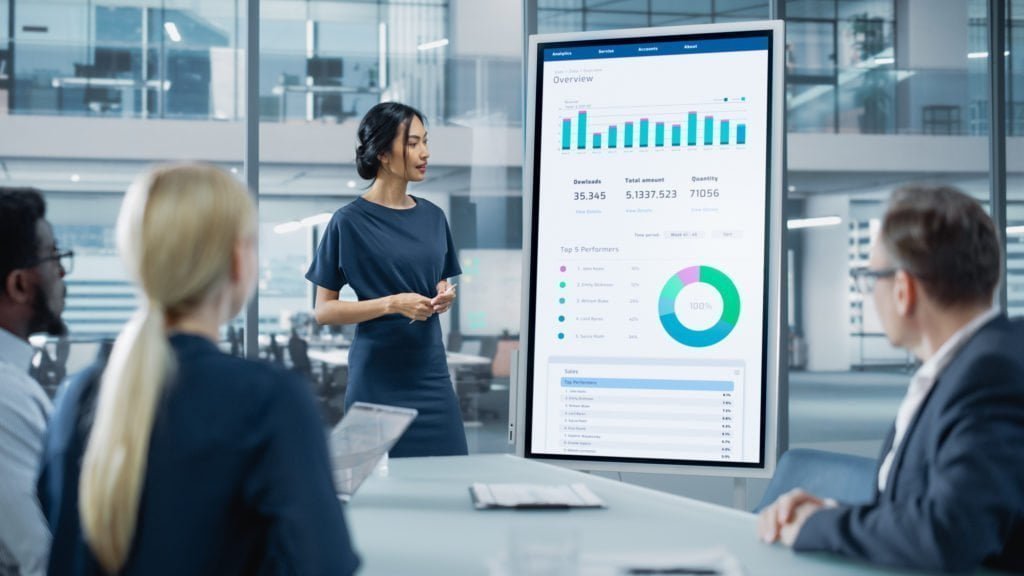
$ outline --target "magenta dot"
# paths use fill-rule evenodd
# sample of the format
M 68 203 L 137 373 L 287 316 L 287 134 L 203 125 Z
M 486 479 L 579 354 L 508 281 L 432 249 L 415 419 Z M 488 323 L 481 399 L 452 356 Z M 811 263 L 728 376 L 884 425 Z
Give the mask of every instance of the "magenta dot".
M 566 271 L 566 267 L 565 266 L 561 266 L 560 269 L 561 272 L 565 272 Z

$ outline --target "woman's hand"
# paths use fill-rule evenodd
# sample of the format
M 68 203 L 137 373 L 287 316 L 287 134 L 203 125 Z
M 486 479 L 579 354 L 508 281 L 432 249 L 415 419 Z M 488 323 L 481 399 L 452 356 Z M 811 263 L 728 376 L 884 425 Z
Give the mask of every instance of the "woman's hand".
M 451 308 L 452 304 L 456 297 L 455 284 L 450 284 L 447 280 L 443 280 L 437 284 L 437 295 L 430 301 L 432 305 L 434 313 L 441 314 L 446 312 Z
M 434 308 L 431 299 L 416 293 L 403 293 L 388 297 L 388 309 L 390 313 L 398 313 L 413 321 L 424 321 L 430 318 L 434 312 Z

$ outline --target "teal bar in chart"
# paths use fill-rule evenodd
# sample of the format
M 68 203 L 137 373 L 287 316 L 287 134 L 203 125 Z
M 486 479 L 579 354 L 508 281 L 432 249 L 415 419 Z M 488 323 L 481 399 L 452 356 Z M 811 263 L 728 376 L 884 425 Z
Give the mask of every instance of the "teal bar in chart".
M 580 111 L 578 114 L 578 125 L 577 129 L 578 135 L 578 149 L 586 149 L 587 121 L 587 115 L 586 111 Z
M 640 141 L 639 146 L 643 148 L 648 146 L 649 124 L 649 120 L 646 118 L 640 118 L 640 130 L 639 137 Z
M 608 127 L 608 148 L 617 148 L 617 127 L 613 125 Z
M 631 122 L 625 122 L 624 145 L 625 148 L 632 148 L 633 144 L 633 132 L 634 124 Z
M 665 142 L 665 126 L 663 122 L 656 122 L 655 127 L 655 147 L 663 147 Z
M 672 146 L 677 147 L 681 145 L 681 126 L 678 124 L 673 124 L 671 134 L 672 142 Z
M 571 146 L 571 119 L 567 118 L 562 120 L 562 150 L 569 150 Z
M 596 149 L 600 149 L 601 147 L 601 135 L 600 133 L 597 133 L 593 134 L 593 148 Z
M 688 115 L 688 123 L 687 121 L 688 133 L 687 144 L 694 147 L 697 143 L 697 112 L 690 112 Z
M 725 145 L 729 145 L 730 133 L 730 122 L 727 120 L 721 120 L 720 123 L 720 144 Z
M 736 140 L 738 145 L 743 145 L 746 141 L 746 128 L 745 124 L 737 124 L 737 131 Z
M 704 145 L 709 146 L 713 145 L 713 140 L 714 116 L 705 116 L 704 129 Z

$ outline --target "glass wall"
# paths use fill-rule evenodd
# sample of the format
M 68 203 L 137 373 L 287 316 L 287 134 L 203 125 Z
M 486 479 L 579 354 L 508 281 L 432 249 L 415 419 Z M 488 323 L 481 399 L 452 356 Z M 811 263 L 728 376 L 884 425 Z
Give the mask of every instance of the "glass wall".
M 1008 307 L 1012 315 L 1024 315 L 1024 167 L 1015 162 L 1024 155 L 1024 82 L 1024 0 L 1007 0 L 1007 46 L 1009 53 L 1007 57 L 1007 124 L 1008 146 L 1007 155 L 1009 163 L 1007 192 L 1007 249 L 1006 260 L 1008 299 Z
M 50 0 L 31 2 L 13 0 L 15 17 L 14 62 L 11 68 L 13 95 L 11 114 L 49 114 L 67 116 L 214 119 L 229 120 L 238 119 L 241 70 L 238 54 L 241 14 L 244 4 L 238 0 L 218 2 L 138 2 L 106 3 L 83 0 Z
M 672 0 L 538 0 L 537 23 L 539 33 L 548 33 L 659 26 L 670 26 L 719 22 L 762 20 L 768 17 L 768 2 L 763 0 L 694 0 L 683 2 Z
M 116 252 L 114 227 L 125 189 L 137 174 L 154 163 L 200 158 L 239 171 L 244 144 L 242 124 L 245 109 L 226 107 L 218 122 L 203 127 L 178 119 L 211 119 L 218 101 L 216 76 L 239 79 L 241 59 L 227 59 L 227 69 L 217 68 L 217 55 L 224 51 L 239 52 L 239 31 L 245 27 L 244 4 L 233 0 L 176 3 L 149 1 L 105 3 L 88 0 L 8 1 L 0 9 L 0 185 L 37 187 L 44 192 L 58 245 L 75 251 L 75 269 L 65 278 L 68 288 L 65 317 L 71 331 L 66 339 L 33 341 L 41 349 L 33 368 L 48 391 L 53 391 L 61 374 L 77 372 L 93 361 L 104 342 L 113 338 L 138 306 L 137 295 Z M 124 121 L 128 118 L 162 119 L 158 122 Z M 8 34 L 12 10 L 14 35 Z
M 896 186 L 919 182 L 950 184 L 961 188 L 987 205 L 989 197 L 988 126 L 987 3 L 981 0 L 936 3 L 899 0 L 788 0 L 785 4 L 787 35 L 786 55 L 788 127 L 787 217 L 839 216 L 837 225 L 789 230 L 790 376 L 791 443 L 873 455 L 894 415 L 916 360 L 889 344 L 870 301 L 857 293 L 849 279 L 851 271 L 865 266 L 872 236 L 878 229 L 886 198 Z M 538 28 L 540 33 L 600 29 L 608 19 L 618 18 L 615 27 L 697 23 L 727 20 L 739 2 L 634 2 L 620 12 L 618 2 L 597 3 L 542 0 L 538 4 Z M 1008 261 L 1011 304 L 1024 298 L 1017 253 L 1024 235 L 1011 236 Z M 1012 158 L 1020 143 L 1011 139 L 1009 156 L 1019 172 L 1011 174 L 1010 219 L 1013 224 L 1024 218 L 1013 200 L 1022 201 L 1019 166 Z M 767 18 L 767 4 L 751 2 L 743 10 L 743 19 Z M 1009 100 L 1020 83 L 1019 71 L 1008 83 Z M 1020 23 L 1010 18 L 1011 37 Z M 1013 1 L 1010 10 L 1022 9 L 1020 1 Z M 1010 70 L 1021 60 L 1011 55 Z
M 519 262 L 521 244 L 521 5 L 462 2 L 458 14 L 443 0 L 343 1 L 279 0 L 261 3 L 261 44 L 258 112 L 263 125 L 260 173 L 260 357 L 310 373 L 328 419 L 337 419 L 347 377 L 345 366 L 320 353 L 344 351 L 352 336 L 352 327 L 316 328 L 311 321 L 313 291 L 304 276 L 327 216 L 367 191 L 353 164 L 358 119 L 376 102 L 395 99 L 413 104 L 427 116 L 432 148 L 429 178 L 410 192 L 440 206 L 448 217 L 465 273 L 458 283 L 469 289 L 443 319 L 446 344 L 452 352 L 452 374 L 470 430 L 473 450 L 504 451 L 510 350 L 517 345 L 519 277 L 504 285 L 491 282 L 491 262 Z M 70 277 L 67 316 L 73 336 L 68 359 L 52 341 L 45 345 L 68 372 L 78 370 L 93 358 L 101 340 L 114 337 L 138 303 L 115 252 L 113 228 L 123 192 L 135 174 L 157 161 L 201 158 L 241 173 L 243 152 L 245 2 L 48 0 L 3 2 L 0 25 L 0 122 L 5 135 L 22 129 L 34 135 L 21 145 L 0 141 L 4 185 L 33 185 L 45 190 L 59 239 L 77 253 L 78 265 Z M 14 59 L 8 51 L 8 13 L 15 8 Z M 309 354 L 289 345 L 301 338 Z M 241 335 L 242 319 L 237 319 L 231 334 Z M 488 31 L 479 24 L 497 17 Z M 46 131 L 61 138 L 48 142 Z
M 464 274 L 457 280 L 459 299 L 441 321 L 452 379 L 460 400 L 471 451 L 506 451 L 509 351 L 518 344 L 521 231 L 521 188 L 520 147 L 522 110 L 520 4 L 506 1 L 501 7 L 474 2 L 417 1 L 357 2 L 279 0 L 262 4 L 260 105 L 262 146 L 260 173 L 260 290 L 259 311 L 262 353 L 266 359 L 308 372 L 315 385 L 326 419 L 338 420 L 348 382 L 347 350 L 354 335 L 354 326 L 318 327 L 312 318 L 314 287 L 303 278 L 330 215 L 367 192 L 371 183 L 360 178 L 354 166 L 357 124 L 365 112 L 378 101 L 395 100 L 413 105 L 426 115 L 431 153 L 426 181 L 411 186 L 409 192 L 440 207 L 447 217 Z M 344 301 L 357 298 L 349 286 L 339 294 Z M 515 274 L 499 283 L 494 273 Z M 480 23 L 492 19 L 491 28 Z
M 383 100 L 404 100 L 425 112 L 432 148 L 428 178 L 410 191 L 440 206 L 449 220 L 463 270 L 458 299 L 441 324 L 473 451 L 504 451 L 510 353 L 518 339 L 522 249 L 522 3 L 508 0 L 274 0 L 262 2 L 258 114 L 261 120 L 259 325 L 261 358 L 305 371 L 315 380 L 327 419 L 337 419 L 348 371 L 336 354 L 351 342 L 352 327 L 317 328 L 311 320 L 314 290 L 303 277 L 329 216 L 368 190 L 353 166 L 358 121 L 371 106 Z M 849 271 L 865 264 L 866 250 L 888 192 L 905 182 L 951 183 L 988 202 L 987 12 L 984 0 L 933 3 L 898 0 L 791 0 L 787 2 L 786 70 L 789 135 L 788 208 L 790 216 L 840 216 L 840 225 L 789 231 L 791 363 L 819 385 L 824 372 L 844 381 L 853 370 L 904 383 L 913 359 L 888 345 L 873 312 L 848 283 Z M 5 185 L 36 185 L 46 192 L 59 239 L 79 255 L 69 286 L 68 317 L 75 342 L 66 366 L 75 371 L 91 358 L 99 339 L 114 335 L 137 304 L 114 251 L 113 225 L 124 189 L 135 174 L 152 163 L 174 159 L 205 159 L 240 173 L 243 152 L 245 1 L 0 0 L 0 131 L 24 135 L 17 140 L 0 137 L 0 177 Z M 536 18 L 539 33 L 766 19 L 770 11 L 766 0 L 538 0 Z M 1011 312 L 1024 310 L 1024 175 L 1020 139 L 1024 131 L 1024 9 L 1022 0 L 1008 0 L 1009 245 L 1007 263 Z

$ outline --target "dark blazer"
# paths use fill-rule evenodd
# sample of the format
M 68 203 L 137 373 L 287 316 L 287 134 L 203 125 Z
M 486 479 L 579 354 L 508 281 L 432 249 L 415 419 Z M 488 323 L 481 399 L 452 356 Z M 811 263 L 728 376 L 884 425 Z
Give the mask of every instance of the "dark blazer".
M 941 571 L 970 571 L 983 564 L 995 568 L 1024 572 L 1024 319 L 1010 320 L 1000 316 L 986 324 L 964 345 L 940 375 L 909 428 L 893 461 L 885 492 L 877 493 L 873 504 L 826 509 L 813 514 L 803 526 L 793 547 L 799 551 L 826 550 L 880 564 Z M 891 432 L 881 455 L 887 454 L 894 438 Z
M 154 422 L 136 530 L 129 558 L 120 575 L 229 575 L 258 574 L 345 575 L 354 573 L 360 562 L 353 552 L 342 511 L 333 487 L 324 429 L 306 381 L 293 373 L 265 364 L 243 360 L 221 353 L 213 343 L 192 335 L 175 335 L 170 340 L 178 361 L 176 375 L 168 382 Z M 60 395 L 46 439 L 38 495 L 53 535 L 49 575 L 93 576 L 103 574 L 83 539 L 78 512 L 78 482 L 85 445 L 92 420 L 101 367 L 96 365 L 71 380 Z

